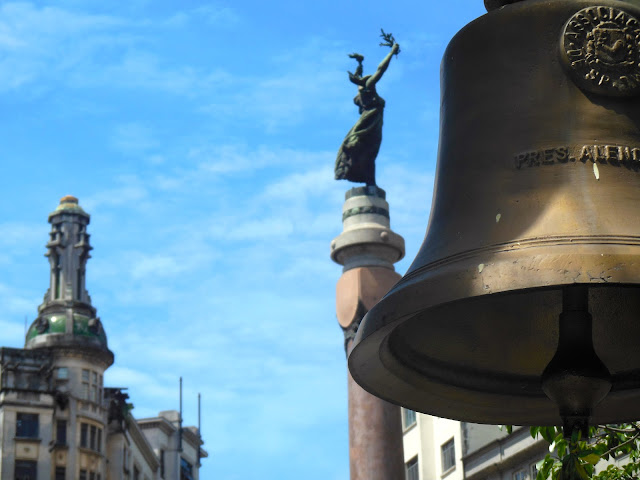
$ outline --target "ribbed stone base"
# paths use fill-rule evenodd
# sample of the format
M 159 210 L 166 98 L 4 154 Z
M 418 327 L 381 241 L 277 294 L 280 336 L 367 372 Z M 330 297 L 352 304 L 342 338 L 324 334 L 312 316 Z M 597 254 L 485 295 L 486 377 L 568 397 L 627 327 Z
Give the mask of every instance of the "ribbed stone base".
M 331 242 L 331 257 L 335 262 L 344 266 L 344 271 L 359 267 L 376 266 L 389 268 L 393 270 L 393 264 L 402 258 L 405 252 L 404 239 L 391 230 L 390 225 L 389 205 L 386 200 L 386 194 L 384 190 L 376 186 L 354 187 L 346 192 L 343 208 L 343 233 Z

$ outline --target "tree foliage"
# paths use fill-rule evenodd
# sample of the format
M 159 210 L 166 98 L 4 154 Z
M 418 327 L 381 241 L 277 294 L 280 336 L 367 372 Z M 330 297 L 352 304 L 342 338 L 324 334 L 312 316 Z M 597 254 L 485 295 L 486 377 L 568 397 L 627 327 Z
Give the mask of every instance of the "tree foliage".
M 538 426 L 530 427 L 530 432 L 533 438 L 540 436 L 549 443 L 549 452 L 542 461 L 537 464 L 538 473 L 536 480 L 627 480 L 638 479 L 640 472 L 640 422 L 615 425 L 600 425 L 589 428 L 589 438 L 582 438 L 579 432 L 575 431 L 571 438 L 564 438 L 562 429 L 558 427 L 548 427 Z M 607 460 L 624 457 L 624 461 L 619 465 L 614 463 L 607 465 Z

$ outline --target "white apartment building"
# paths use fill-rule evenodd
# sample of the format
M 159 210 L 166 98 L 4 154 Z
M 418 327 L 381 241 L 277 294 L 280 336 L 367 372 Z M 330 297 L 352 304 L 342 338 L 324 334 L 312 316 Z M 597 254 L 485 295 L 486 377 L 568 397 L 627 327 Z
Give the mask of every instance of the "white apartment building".
M 535 464 L 542 459 L 547 452 L 548 444 L 540 438 L 534 440 L 529 433 L 529 428 L 514 427 L 513 435 L 509 435 L 497 426 L 468 423 L 426 415 L 402 408 L 403 442 L 406 480 L 509 480 L 533 480 L 536 474 Z

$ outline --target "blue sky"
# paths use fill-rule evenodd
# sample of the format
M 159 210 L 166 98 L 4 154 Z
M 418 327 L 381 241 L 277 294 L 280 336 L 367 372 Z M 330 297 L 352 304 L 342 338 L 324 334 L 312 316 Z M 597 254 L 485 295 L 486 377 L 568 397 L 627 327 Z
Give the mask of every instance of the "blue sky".
M 420 246 L 427 222 L 437 150 L 440 58 L 454 32 L 484 12 L 482 0 L 315 2 L 274 1 L 200 2 L 58 0 L 54 2 L 4 2 L 0 4 L 0 232 L 0 346 L 23 346 L 25 316 L 31 323 L 48 285 L 48 264 L 44 256 L 49 227 L 47 217 L 63 195 L 74 194 L 91 217 L 89 231 L 94 249 L 87 271 L 87 285 L 117 359 L 104 380 L 110 386 L 128 386 L 136 417 L 146 417 L 178 406 L 178 377 L 184 376 L 186 423 L 196 424 L 197 392 L 203 393 L 203 432 L 210 457 L 203 462 L 202 479 L 297 478 L 348 480 L 346 373 L 342 334 L 335 318 L 335 286 L 342 269 L 329 259 L 329 242 L 341 232 L 341 205 L 349 183 L 333 181 L 333 163 L 341 140 L 358 117 L 346 71 L 356 67 L 347 54 L 356 51 L 365 55 L 365 73 L 371 73 L 388 50 L 378 46 L 380 27 L 394 34 L 402 49 L 377 87 L 387 104 L 382 147 L 377 161 L 378 181 L 390 201 L 392 228 L 406 238 L 408 257 L 396 266 L 402 274 Z

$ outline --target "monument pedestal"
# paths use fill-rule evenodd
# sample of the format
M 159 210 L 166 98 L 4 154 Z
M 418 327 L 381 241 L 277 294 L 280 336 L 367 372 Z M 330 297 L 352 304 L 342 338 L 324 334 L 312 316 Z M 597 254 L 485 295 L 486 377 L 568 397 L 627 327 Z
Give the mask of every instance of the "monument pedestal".
M 389 209 L 384 190 L 377 187 L 370 186 L 353 188 L 346 193 L 343 209 L 343 231 L 331 244 L 331 259 L 344 266 L 342 275 L 337 284 L 336 307 L 338 321 L 345 334 L 345 350 L 348 357 L 360 322 L 369 309 L 381 299 L 401 277 L 394 269 L 393 264 L 404 256 L 404 239 L 390 229 Z M 350 465 L 350 480 L 404 480 L 404 471 L 400 407 L 380 399 L 363 390 L 348 373 Z

